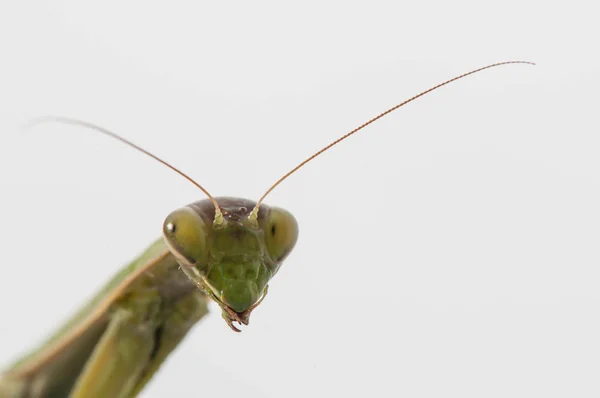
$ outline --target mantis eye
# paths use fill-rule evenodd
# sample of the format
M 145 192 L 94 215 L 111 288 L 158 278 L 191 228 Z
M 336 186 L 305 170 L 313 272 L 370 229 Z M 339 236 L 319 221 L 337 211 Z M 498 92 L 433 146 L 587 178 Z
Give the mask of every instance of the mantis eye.
M 166 219 L 163 225 L 163 234 L 168 247 L 178 260 L 187 266 L 202 265 L 206 256 L 207 236 L 209 232 L 210 226 L 205 223 L 201 216 L 197 214 L 194 210 L 188 207 L 183 207 L 171 213 Z
M 297 222 L 291 213 L 279 208 L 271 208 L 269 216 L 263 223 L 265 238 L 267 249 L 273 261 L 278 263 L 284 260 L 294 247 L 298 237 L 298 226 Z

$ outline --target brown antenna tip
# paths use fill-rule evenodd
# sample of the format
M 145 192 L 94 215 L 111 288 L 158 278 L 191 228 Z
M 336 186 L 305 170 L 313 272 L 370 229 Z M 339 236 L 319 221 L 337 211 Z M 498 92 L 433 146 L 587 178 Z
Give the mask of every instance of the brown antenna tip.
M 215 208 L 215 216 L 214 223 L 218 225 L 223 224 L 223 215 L 217 202 L 206 189 L 186 174 L 174 166 L 146 150 L 111 131 L 97 125 L 77 119 L 57 116 L 47 116 L 34 119 L 23 126 L 23 130 L 28 130 L 36 126 L 44 123 L 53 122 L 62 123 L 87 128 L 101 133 L 117 140 L 133 148 L 138 151 L 143 153 L 166 166 L 177 173 L 182 176 L 202 191 L 211 201 Z
M 306 164 L 321 154 L 345 139 L 388 114 L 405 105 L 439 88 L 455 81 L 484 70 L 502 65 L 513 64 L 524 64 L 535 65 L 535 63 L 526 61 L 507 61 L 491 64 L 460 75 L 445 81 L 422 92 L 392 107 L 366 122 L 332 142 L 301 162 L 275 182 L 261 197 L 252 211 L 249 217 L 257 218 L 258 210 L 260 205 L 267 196 L 282 182 Z

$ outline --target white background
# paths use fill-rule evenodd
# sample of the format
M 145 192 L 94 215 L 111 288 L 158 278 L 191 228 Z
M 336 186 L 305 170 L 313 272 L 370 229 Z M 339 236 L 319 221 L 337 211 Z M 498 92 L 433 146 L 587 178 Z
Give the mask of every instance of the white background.
M 28 118 L 50 114 L 77 117 L 110 128 L 186 170 L 215 195 L 233 195 L 257 199 L 272 182 L 315 150 L 396 103 L 449 77 L 497 61 L 520 59 L 538 62 L 538 67 L 515 65 L 489 70 L 442 89 L 394 113 L 318 159 L 280 186 L 266 202 L 292 210 L 300 223 L 300 240 L 271 286 L 270 293 L 242 334 L 231 333 L 216 311 L 197 326 L 142 395 L 148 397 L 319 397 L 323 396 L 432 397 L 600 397 L 600 165 L 598 18 L 591 1 L 557 2 L 527 1 L 293 2 L 153 2 L 5 1 L 0 4 L 0 243 L 0 367 L 7 364 L 50 332 L 115 272 L 160 234 L 163 218 L 174 208 L 204 198 L 200 191 L 164 167 L 114 141 L 83 129 L 52 124 L 24 134 L 17 129 Z

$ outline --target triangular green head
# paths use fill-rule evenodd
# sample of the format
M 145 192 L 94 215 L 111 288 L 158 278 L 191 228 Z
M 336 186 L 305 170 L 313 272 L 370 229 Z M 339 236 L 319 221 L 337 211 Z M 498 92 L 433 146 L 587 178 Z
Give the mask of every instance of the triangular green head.
M 267 291 L 268 283 L 277 272 L 283 261 L 294 247 L 298 236 L 298 225 L 291 213 L 283 209 L 261 204 L 256 219 L 251 216 L 251 210 L 255 208 L 256 202 L 240 198 L 223 197 L 215 198 L 222 214 L 222 221 L 215 223 L 215 205 L 208 199 L 190 204 L 171 213 L 166 219 L 163 226 L 163 235 L 170 250 L 189 277 L 221 306 L 224 318 L 233 330 L 240 331 L 233 325 L 233 321 L 247 325 L 251 311 L 260 303 Z

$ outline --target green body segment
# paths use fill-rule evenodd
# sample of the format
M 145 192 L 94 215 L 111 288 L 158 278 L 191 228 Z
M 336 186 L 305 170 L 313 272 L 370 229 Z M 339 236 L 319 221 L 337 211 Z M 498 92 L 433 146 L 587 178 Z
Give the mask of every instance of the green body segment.
M 145 386 L 162 363 L 188 332 L 207 312 L 207 296 L 179 270 L 179 266 L 161 239 L 112 279 L 92 300 L 36 351 L 20 360 L 0 376 L 0 397 L 30 398 L 43 397 L 133 397 Z

